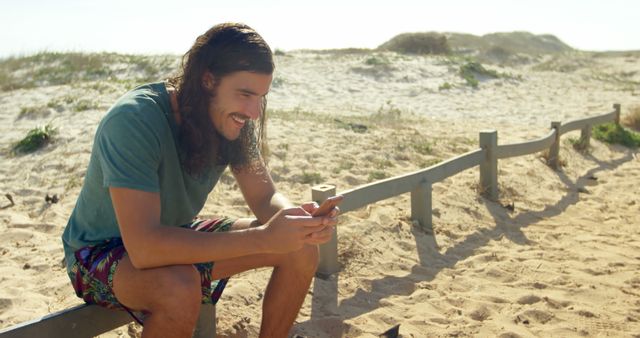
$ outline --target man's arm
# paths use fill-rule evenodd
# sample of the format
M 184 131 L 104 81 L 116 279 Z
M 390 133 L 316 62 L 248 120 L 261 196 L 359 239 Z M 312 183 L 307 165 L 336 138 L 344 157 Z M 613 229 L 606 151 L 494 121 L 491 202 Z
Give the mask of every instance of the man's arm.
M 285 196 L 277 192 L 272 179 L 262 159 L 250 169 L 246 168 L 233 168 L 232 171 L 239 186 L 248 205 L 258 220 L 259 224 L 264 224 L 277 212 L 282 209 L 290 208 L 294 206 Z
M 304 244 L 313 242 L 309 235 L 331 224 L 336 224 L 328 218 L 310 218 L 302 208 L 290 208 L 281 210 L 267 220 L 263 226 L 230 232 L 205 233 L 177 227 L 160 225 L 160 194 L 125 188 L 110 187 L 110 193 L 125 247 L 134 266 L 139 269 L 180 264 L 190 264 L 199 262 L 223 260 L 252 254 L 269 253 L 284 253 L 300 249 Z

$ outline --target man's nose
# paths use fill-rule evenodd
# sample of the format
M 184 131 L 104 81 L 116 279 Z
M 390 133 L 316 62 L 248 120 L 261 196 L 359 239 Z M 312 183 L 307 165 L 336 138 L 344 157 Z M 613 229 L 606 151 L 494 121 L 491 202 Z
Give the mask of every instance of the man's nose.
M 245 113 L 253 120 L 257 120 L 260 116 L 262 108 L 262 101 L 263 100 L 259 99 L 258 100 L 248 103 L 246 107 L 245 108 Z

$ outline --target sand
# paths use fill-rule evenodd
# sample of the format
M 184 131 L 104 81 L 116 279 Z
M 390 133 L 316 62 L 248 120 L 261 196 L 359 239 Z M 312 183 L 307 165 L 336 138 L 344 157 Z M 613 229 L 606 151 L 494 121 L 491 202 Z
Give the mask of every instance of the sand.
M 579 136 L 577 132 L 563 137 L 561 149 L 562 169 L 555 171 L 546 165 L 541 153 L 499 161 L 500 200 L 492 203 L 477 194 L 478 168 L 470 169 L 433 186 L 434 234 L 411 222 L 409 194 L 398 196 L 343 215 L 339 227 L 339 259 L 343 270 L 327 279 L 316 278 L 291 333 L 307 337 L 374 337 L 399 323 L 401 337 L 640 337 L 640 163 L 638 151 L 593 141 L 587 152 L 576 151 L 567 140 Z M 314 182 L 335 184 L 339 192 L 385 177 L 404 174 L 477 148 L 479 130 L 497 129 L 500 144 L 530 140 L 545 135 L 552 121 L 563 121 L 610 112 L 613 103 L 622 103 L 623 113 L 640 102 L 640 60 L 638 56 L 595 57 L 576 54 L 552 62 L 575 67 L 535 70 L 538 63 L 490 68 L 512 76 L 482 81 L 477 90 L 464 85 L 455 65 L 445 58 L 374 54 L 383 64 L 366 64 L 371 55 L 299 51 L 277 56 L 277 75 L 268 100 L 273 112 L 269 123 L 270 167 L 278 188 L 297 203 L 309 200 Z M 98 120 L 127 86 L 120 83 L 99 81 L 0 92 L 0 193 L 12 195 L 15 205 L 0 197 L 0 329 L 78 304 L 63 267 L 60 236 L 80 190 Z M 259 329 L 261 300 L 270 271 L 262 269 L 233 277 L 218 307 L 218 335 L 222 337 L 255 337 Z M 210 197 L 201 215 L 246 216 L 250 214 L 230 174 L 225 175 Z M 7 150 L 31 128 L 50 122 L 60 131 L 54 143 L 31 155 L 11 156 Z M 68 100 L 88 100 L 94 104 L 89 110 L 75 111 L 68 103 L 19 118 L 21 108 Z M 101 335 L 105 337 L 126 337 L 140 330 L 132 325 Z M 347 123 L 367 125 L 365 133 L 354 132 Z M 59 203 L 45 202 L 46 194 L 59 196 Z M 454 86 L 451 90 L 439 90 L 445 82 Z M 513 203 L 514 211 L 503 207 Z

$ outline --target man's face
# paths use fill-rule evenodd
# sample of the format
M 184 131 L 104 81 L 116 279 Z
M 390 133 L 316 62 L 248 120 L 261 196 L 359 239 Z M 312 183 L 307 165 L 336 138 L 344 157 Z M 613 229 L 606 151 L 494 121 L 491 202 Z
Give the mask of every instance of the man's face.
M 246 71 L 238 71 L 225 76 L 220 79 L 212 79 L 215 81 L 219 81 L 215 96 L 209 103 L 209 115 L 214 126 L 219 133 L 228 140 L 232 141 L 238 138 L 241 130 L 249 119 L 255 120 L 259 118 L 261 113 L 263 99 L 269 90 L 272 79 L 272 75 L 268 74 L 255 73 Z

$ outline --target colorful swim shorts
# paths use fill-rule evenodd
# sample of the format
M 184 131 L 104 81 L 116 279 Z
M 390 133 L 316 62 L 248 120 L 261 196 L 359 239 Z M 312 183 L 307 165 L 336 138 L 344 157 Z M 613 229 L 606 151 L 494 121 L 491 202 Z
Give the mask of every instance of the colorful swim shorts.
M 113 290 L 113 277 L 119 262 L 126 252 L 121 238 L 112 238 L 101 244 L 83 247 L 75 252 L 76 262 L 71 266 L 70 277 L 77 296 L 90 304 L 96 304 L 107 308 L 125 310 L 131 314 L 133 318 L 141 324 L 140 315 L 134 315 L 131 310 L 120 303 L 115 297 Z M 193 264 L 200 273 L 201 279 L 202 304 L 215 304 L 219 299 L 227 283 L 228 278 L 216 281 L 211 281 L 211 274 L 214 264 L 213 262 Z M 235 221 L 226 217 L 212 220 L 199 221 L 183 226 L 200 232 L 218 232 L 227 231 Z

